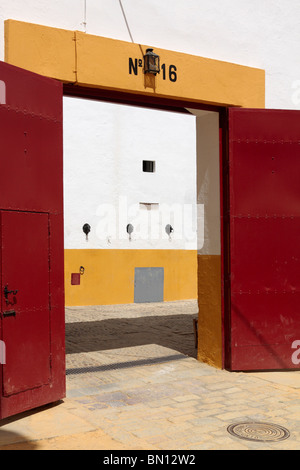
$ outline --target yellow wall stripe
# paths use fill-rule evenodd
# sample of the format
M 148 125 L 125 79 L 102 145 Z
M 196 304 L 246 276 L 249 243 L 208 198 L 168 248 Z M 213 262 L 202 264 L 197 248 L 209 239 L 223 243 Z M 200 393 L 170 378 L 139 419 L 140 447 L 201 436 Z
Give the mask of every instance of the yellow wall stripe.
M 110 89 L 144 95 L 154 95 L 160 97 L 221 105 L 251 107 L 265 107 L 265 72 L 259 69 L 157 48 L 155 52 L 160 55 L 162 68 L 161 73 L 155 77 L 143 74 L 142 60 L 147 46 L 91 35 L 76 31 L 69 31 L 12 20 L 5 20 L 5 61 L 9 63 L 46 76 L 88 87 Z
M 198 336 L 199 340 L 198 347 L 198 359 L 216 367 L 222 368 L 222 316 L 221 293 L 221 256 L 217 255 L 198 255 L 198 304 L 199 308 L 198 331 Z
M 6 62 L 36 73 L 65 82 L 70 82 L 74 83 L 76 79 L 75 33 L 71 31 L 16 21 L 7 20 L 5 23 L 5 60 Z
M 67 306 L 132 303 L 134 299 L 134 267 L 164 267 L 164 301 L 171 301 L 197 298 L 197 252 L 193 250 L 121 250 L 65 249 L 65 301 Z M 71 273 L 79 273 L 80 265 L 85 268 L 84 274 L 80 276 L 80 285 L 71 285 Z

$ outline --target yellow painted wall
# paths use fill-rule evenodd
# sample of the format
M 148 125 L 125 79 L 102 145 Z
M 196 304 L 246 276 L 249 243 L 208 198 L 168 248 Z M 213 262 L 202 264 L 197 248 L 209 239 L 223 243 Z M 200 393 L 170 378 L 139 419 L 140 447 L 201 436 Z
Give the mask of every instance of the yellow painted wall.
M 155 51 L 160 57 L 161 64 L 165 64 L 165 80 L 162 72 L 154 78 L 145 77 L 142 72 L 142 68 L 138 68 L 138 74 L 129 73 L 129 58 L 142 60 L 148 46 L 144 46 L 86 34 L 76 31 L 77 75 L 77 84 L 85 86 L 95 86 L 120 90 L 129 90 L 143 94 L 150 94 L 163 97 L 170 97 L 174 99 L 184 99 L 224 105 L 231 105 L 255 107 L 264 106 L 264 71 L 230 63 L 180 53 L 156 48 Z M 169 80 L 169 65 L 175 65 L 177 78 L 175 82 Z
M 198 321 L 198 359 L 216 367 L 222 368 L 222 312 L 221 289 L 221 255 L 198 255 L 198 306 L 199 310 Z
M 129 59 L 142 61 L 147 46 L 91 35 L 77 31 L 69 31 L 12 20 L 5 20 L 5 61 L 9 63 L 49 77 L 87 87 L 108 89 L 145 95 L 184 100 L 218 105 L 252 107 L 264 107 L 265 99 L 265 74 L 264 70 L 162 49 L 155 49 L 166 68 L 165 79 L 162 72 L 155 77 L 143 74 L 142 67 L 138 67 L 137 75 L 129 72 Z M 176 82 L 169 79 L 169 65 L 176 67 Z
M 75 32 L 56 28 L 51 28 L 40 25 L 35 25 L 17 21 L 11 21 L 9 20 L 5 22 L 5 62 L 12 64 L 33 72 L 56 79 L 72 83 L 76 80 Z
M 164 301 L 171 301 L 197 298 L 197 252 L 192 250 L 112 250 L 66 249 L 65 254 L 65 297 L 67 306 L 132 303 L 134 299 L 134 273 L 135 267 L 164 267 Z M 71 285 L 71 273 L 78 273 L 81 265 L 85 268 L 85 272 L 80 278 L 80 285 Z

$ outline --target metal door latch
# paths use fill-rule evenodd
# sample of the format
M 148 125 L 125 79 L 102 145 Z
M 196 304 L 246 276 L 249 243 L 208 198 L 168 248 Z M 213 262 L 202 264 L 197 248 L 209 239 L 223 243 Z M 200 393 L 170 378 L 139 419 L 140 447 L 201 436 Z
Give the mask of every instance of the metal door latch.
M 6 303 L 6 304 L 10 304 L 9 303 L 8 295 L 10 294 L 13 294 L 15 296 L 18 292 L 18 290 L 8 290 L 8 285 L 6 285 L 4 289 L 4 295 Z
M 15 310 L 10 310 L 8 311 L 4 311 L 3 313 L 3 317 L 16 316 L 16 314 Z

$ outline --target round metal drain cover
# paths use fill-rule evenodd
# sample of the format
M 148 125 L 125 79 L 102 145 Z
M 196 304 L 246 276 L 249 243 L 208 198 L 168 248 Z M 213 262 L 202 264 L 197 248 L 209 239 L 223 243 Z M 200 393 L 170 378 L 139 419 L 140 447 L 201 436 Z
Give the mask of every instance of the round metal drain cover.
M 230 425 L 227 429 L 230 434 L 241 439 L 249 440 L 253 441 L 266 442 L 279 441 L 287 439 L 290 435 L 289 431 L 281 426 L 275 424 L 254 422 L 247 422 L 243 423 L 239 423 Z

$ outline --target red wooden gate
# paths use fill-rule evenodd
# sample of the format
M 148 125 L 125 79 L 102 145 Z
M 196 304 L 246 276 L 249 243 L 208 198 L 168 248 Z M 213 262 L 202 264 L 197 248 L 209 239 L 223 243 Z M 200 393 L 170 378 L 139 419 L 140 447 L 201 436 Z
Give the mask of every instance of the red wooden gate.
M 5 417 L 61 399 L 65 396 L 64 302 L 63 267 L 63 191 L 62 84 L 0 62 L 0 77 L 2 91 L 0 105 L 0 241 L 1 309 L 0 334 L 2 349 L 4 344 L 5 355 L 0 356 L 0 419 Z
M 294 369 L 300 367 L 297 350 L 300 346 L 300 170 L 300 111 L 229 109 L 229 226 L 228 249 L 229 314 L 227 329 L 227 354 L 226 365 L 230 370 Z

